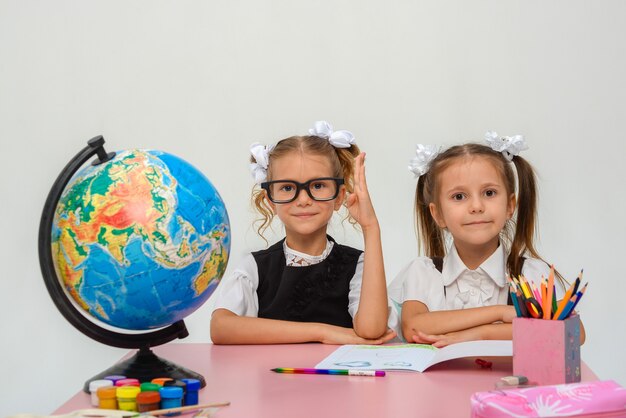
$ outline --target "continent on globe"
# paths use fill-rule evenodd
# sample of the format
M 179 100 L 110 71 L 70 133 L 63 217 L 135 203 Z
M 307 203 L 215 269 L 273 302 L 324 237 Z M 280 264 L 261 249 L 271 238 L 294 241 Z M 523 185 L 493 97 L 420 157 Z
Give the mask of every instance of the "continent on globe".
M 217 191 L 201 172 L 180 158 L 160 151 L 130 150 L 117 153 L 114 159 L 96 166 L 88 165 L 74 175 L 61 196 L 53 219 L 51 243 L 54 267 L 63 285 L 76 303 L 90 315 L 109 325 L 130 330 L 147 330 L 166 326 L 186 317 L 204 303 L 216 287 L 226 268 L 230 247 L 229 221 L 225 207 Z

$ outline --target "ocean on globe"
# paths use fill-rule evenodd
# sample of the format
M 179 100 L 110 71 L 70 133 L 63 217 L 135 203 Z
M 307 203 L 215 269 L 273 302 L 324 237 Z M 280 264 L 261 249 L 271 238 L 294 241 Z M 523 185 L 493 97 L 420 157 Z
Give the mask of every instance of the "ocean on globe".
M 164 152 L 148 150 L 129 150 L 120 152 L 111 160 L 99 165 L 87 165 L 74 175 L 63 192 L 55 211 L 52 229 L 52 257 L 59 280 L 75 302 L 91 316 L 109 325 L 129 330 L 148 330 L 166 326 L 186 317 L 203 304 L 215 289 L 225 270 L 230 249 L 229 221 L 225 206 L 217 191 L 205 176 L 190 164 L 175 156 Z

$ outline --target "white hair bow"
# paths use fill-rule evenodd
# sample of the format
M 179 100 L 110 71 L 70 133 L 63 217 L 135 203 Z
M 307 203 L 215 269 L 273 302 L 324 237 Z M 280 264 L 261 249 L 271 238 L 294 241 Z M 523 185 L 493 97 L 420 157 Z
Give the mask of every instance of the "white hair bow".
M 267 178 L 267 171 L 269 163 L 269 155 L 274 147 L 274 144 L 266 146 L 259 143 L 253 143 L 250 147 L 250 151 L 256 162 L 250 164 L 250 169 L 252 176 L 257 184 L 264 182 Z
M 354 135 L 350 132 L 346 130 L 333 131 L 332 125 L 325 121 L 318 121 L 314 123 L 313 128 L 309 129 L 309 134 L 326 139 L 336 148 L 350 148 L 351 145 L 355 143 Z
M 485 140 L 494 151 L 501 152 L 508 161 L 512 161 L 513 157 L 517 155 L 522 151 L 528 149 L 528 148 L 523 135 L 505 136 L 500 137 L 495 131 L 488 131 L 485 135 Z
M 418 144 L 416 147 L 416 155 L 410 162 L 408 169 L 415 174 L 416 179 L 417 178 L 427 173 L 430 167 L 430 165 L 435 158 L 440 152 L 440 147 L 433 145 L 426 145 Z

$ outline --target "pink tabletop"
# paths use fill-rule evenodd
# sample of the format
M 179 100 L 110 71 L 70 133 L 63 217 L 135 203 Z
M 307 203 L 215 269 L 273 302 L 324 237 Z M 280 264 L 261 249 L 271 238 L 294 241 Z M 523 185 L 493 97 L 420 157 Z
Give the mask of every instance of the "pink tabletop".
M 470 417 L 470 397 L 474 392 L 491 390 L 500 377 L 513 374 L 511 357 L 489 358 L 494 363 L 492 369 L 482 369 L 471 359 L 459 359 L 437 364 L 423 373 L 411 372 L 388 372 L 386 377 L 372 377 L 277 374 L 269 370 L 278 367 L 313 367 L 338 346 L 307 344 L 254 346 L 215 346 L 211 344 L 169 344 L 153 349 L 157 355 L 202 374 L 208 383 L 200 392 L 200 403 L 230 401 L 232 405 L 222 408 L 217 414 L 217 418 L 238 417 L 314 417 L 321 418 L 344 417 Z M 90 408 L 89 395 L 79 392 L 54 413 L 66 413 L 77 409 Z M 598 379 L 583 362 L 582 369 L 582 381 Z

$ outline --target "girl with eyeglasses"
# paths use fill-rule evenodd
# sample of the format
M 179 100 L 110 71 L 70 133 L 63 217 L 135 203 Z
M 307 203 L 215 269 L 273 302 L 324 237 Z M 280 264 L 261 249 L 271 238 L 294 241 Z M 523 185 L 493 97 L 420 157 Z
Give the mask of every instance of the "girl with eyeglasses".
M 308 136 L 293 136 L 282 140 L 273 146 L 251 145 L 251 171 L 258 185 L 253 191 L 254 205 L 262 217 L 258 232 L 261 237 L 276 215 L 284 225 L 286 237 L 267 249 L 251 253 L 234 272 L 220 283 L 216 292 L 216 302 L 211 321 L 211 338 L 215 344 L 258 344 L 319 342 L 331 344 L 381 344 L 395 337 L 395 332 L 387 330 L 387 294 L 379 225 L 367 189 L 364 164 L 365 154 L 360 152 L 349 131 L 333 131 L 328 122 L 318 121 Z M 335 242 L 326 232 L 331 216 L 343 205 L 347 207 L 350 218 L 359 224 L 363 232 L 365 252 Z

